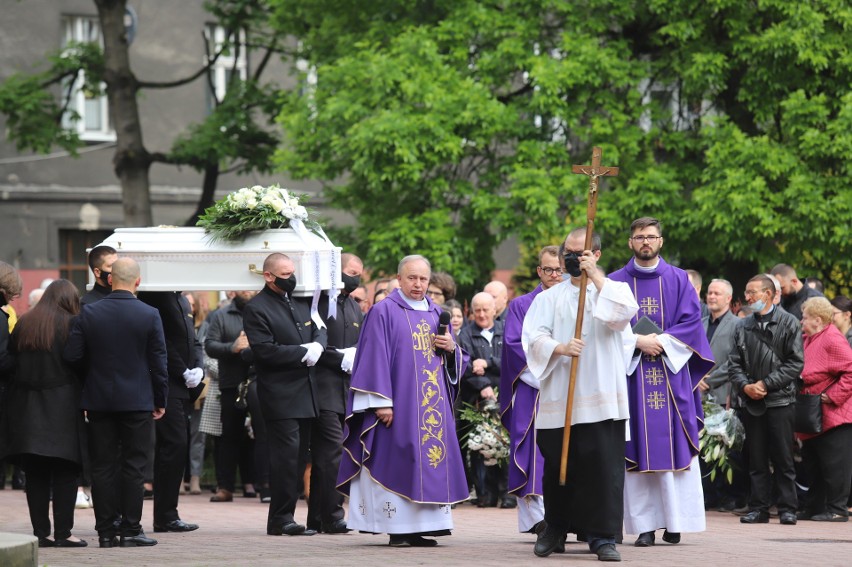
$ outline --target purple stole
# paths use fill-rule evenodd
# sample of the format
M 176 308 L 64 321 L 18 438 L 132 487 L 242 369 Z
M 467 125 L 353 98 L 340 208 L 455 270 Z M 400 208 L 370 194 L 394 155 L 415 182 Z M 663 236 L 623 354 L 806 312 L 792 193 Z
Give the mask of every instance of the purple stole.
M 394 292 L 371 309 L 364 321 L 359 339 L 347 406 L 342 458 L 338 476 L 338 489 L 349 495 L 349 484 L 364 467 L 383 488 L 418 503 L 448 504 L 466 500 L 469 495 L 456 434 L 453 409 L 456 387 L 449 383 L 447 372 L 461 377 L 469 358 L 457 345 L 453 364 L 447 364 L 445 356 L 435 351 L 433 341 L 441 309 L 429 300 L 429 311 L 415 311 L 407 304 L 398 291 Z M 394 418 L 391 427 L 386 427 L 378 421 L 373 411 L 352 412 L 355 391 L 377 395 L 393 401 Z
M 628 390 L 630 413 L 630 440 L 626 445 L 627 470 L 645 472 L 688 470 L 693 456 L 699 453 L 698 431 L 703 427 L 703 411 L 698 383 L 713 367 L 713 357 L 703 328 L 698 298 L 684 271 L 669 265 L 661 258 L 655 272 L 643 272 L 637 269 L 632 260 L 623 268 L 610 275 L 610 279 L 627 283 L 633 291 L 640 309 L 631 323 L 635 324 L 641 316 L 647 316 L 665 332 L 689 347 L 694 352 L 685 366 L 677 373 L 671 372 L 661 356 L 642 355 L 635 371 L 628 379 Z
M 504 330 L 504 342 L 501 361 L 501 383 L 499 395 L 501 408 L 501 419 L 510 436 L 510 446 L 508 480 L 508 491 L 519 497 L 543 494 L 542 483 L 544 461 L 536 443 L 535 417 L 537 413 L 539 398 L 539 391 L 520 380 L 519 376 L 527 368 L 526 359 L 521 342 L 521 338 L 524 318 L 533 300 L 543 289 L 540 284 L 534 291 L 513 300 L 509 305 Z

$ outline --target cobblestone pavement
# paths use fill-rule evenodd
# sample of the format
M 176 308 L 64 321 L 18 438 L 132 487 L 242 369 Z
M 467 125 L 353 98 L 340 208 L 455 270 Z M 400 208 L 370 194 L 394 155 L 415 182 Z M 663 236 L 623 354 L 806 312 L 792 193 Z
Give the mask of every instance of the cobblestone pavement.
M 569 543 L 565 555 L 554 554 L 544 560 L 533 555 L 534 535 L 517 533 L 516 510 L 478 509 L 469 504 L 459 505 L 454 511 L 455 528 L 452 536 L 439 538 L 439 546 L 431 549 L 387 547 L 387 535 L 350 534 L 303 537 L 273 537 L 265 535 L 267 506 L 254 499 L 236 497 L 233 503 L 209 503 L 209 492 L 199 496 L 181 495 L 179 508 L 182 519 L 200 524 L 200 530 L 185 534 L 153 534 L 151 501 L 144 502 L 143 526 L 147 534 L 160 540 L 156 547 L 98 549 L 92 509 L 76 511 L 74 534 L 90 542 L 86 549 L 39 549 L 39 565 L 58 566 L 253 566 L 334 566 L 363 565 L 387 567 L 418 565 L 514 566 L 519 565 L 596 565 L 596 557 L 590 554 L 585 544 Z M 741 525 L 737 516 L 710 511 L 707 516 L 707 532 L 683 535 L 683 543 L 676 545 L 662 543 L 658 532 L 657 545 L 651 548 L 632 547 L 635 536 L 625 535 L 625 545 L 617 546 L 625 563 L 636 566 L 769 566 L 776 567 L 810 565 L 824 567 L 849 565 L 852 557 L 852 523 L 799 522 L 797 526 L 781 526 L 774 517 L 768 525 Z M 0 531 L 29 534 L 31 530 L 24 493 L 7 489 L 0 491 Z M 304 522 L 306 507 L 300 500 L 296 520 Z

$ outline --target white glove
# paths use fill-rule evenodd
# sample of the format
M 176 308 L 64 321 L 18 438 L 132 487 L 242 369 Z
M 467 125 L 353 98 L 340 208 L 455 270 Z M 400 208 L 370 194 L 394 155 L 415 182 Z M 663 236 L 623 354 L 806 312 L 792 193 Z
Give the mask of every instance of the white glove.
M 341 364 L 341 370 L 351 375 L 354 363 L 354 359 L 356 351 L 356 347 L 351 347 L 344 349 L 336 349 L 344 355 Z
M 203 370 L 197 367 L 196 368 L 188 369 L 183 373 L 183 377 L 185 381 L 186 386 L 191 389 L 197 387 L 201 382 L 203 378 L 204 374 Z
M 315 365 L 319 359 L 321 355 L 324 350 L 320 344 L 316 342 L 311 343 L 299 345 L 307 349 L 307 353 L 301 360 L 301 362 L 305 362 L 309 367 Z

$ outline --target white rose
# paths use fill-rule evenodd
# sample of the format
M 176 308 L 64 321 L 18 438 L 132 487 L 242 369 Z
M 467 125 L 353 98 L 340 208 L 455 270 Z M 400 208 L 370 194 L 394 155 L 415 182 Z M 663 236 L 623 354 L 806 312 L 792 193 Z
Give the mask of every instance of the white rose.
M 257 200 L 254 197 L 247 199 L 246 204 L 245 206 L 250 210 L 255 209 L 258 204 Z
M 294 210 L 295 219 L 296 218 L 306 220 L 308 216 L 306 208 L 303 206 L 296 206 Z

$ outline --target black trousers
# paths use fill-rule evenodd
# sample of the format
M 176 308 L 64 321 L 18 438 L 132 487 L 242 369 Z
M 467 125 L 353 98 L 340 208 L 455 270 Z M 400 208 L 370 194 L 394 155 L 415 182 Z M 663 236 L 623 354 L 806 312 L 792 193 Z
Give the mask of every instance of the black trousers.
M 812 515 L 828 512 L 844 516 L 848 515 L 847 503 L 850 495 L 850 485 L 852 485 L 852 424 L 844 424 L 833 428 L 813 438 L 804 441 L 802 451 L 803 462 L 810 474 L 811 482 L 805 509 Z
M 218 456 L 219 462 L 218 472 L 222 475 L 217 480 L 219 488 L 232 492 L 234 491 L 237 466 L 239 466 L 241 480 L 244 485 L 255 482 L 254 457 L 255 441 L 248 437 L 245 424 L 248 409 L 238 409 L 235 404 L 238 393 L 237 388 L 220 389 L 222 434 L 220 440 Z
M 321 410 L 318 418 L 313 421 L 310 438 L 311 471 L 310 484 L 310 494 L 308 512 L 308 527 L 315 529 L 344 518 L 343 495 L 336 490 L 336 480 L 342 454 L 343 428 L 343 415 L 330 411 Z
M 51 533 L 51 524 L 49 513 L 51 494 L 53 499 L 54 535 L 56 540 L 68 539 L 73 529 L 77 487 L 77 478 L 81 469 L 76 463 L 64 459 L 37 455 L 24 455 L 23 460 L 23 469 L 26 474 L 27 481 L 25 490 L 34 535 L 41 538 L 48 537 Z
M 505 500 L 508 496 L 508 466 L 496 464 L 486 466 L 484 457 L 478 452 L 472 450 L 469 454 L 471 471 L 478 501 L 481 505 L 496 506 L 499 500 Z
M 257 488 L 266 490 L 269 486 L 269 476 L 270 462 L 267 430 L 260 405 L 257 389 L 257 381 L 255 380 L 250 383 L 248 393 L 248 403 L 254 437 L 254 475 Z
M 299 456 L 303 449 L 302 444 L 308 442 L 313 419 L 282 419 L 266 421 L 269 445 L 270 461 L 270 492 L 271 500 L 268 515 L 268 529 L 294 521 L 294 512 L 299 496 L 298 484 L 300 475 Z
M 775 484 L 777 489 L 777 507 L 779 512 L 797 512 L 798 502 L 795 483 L 796 477 L 793 455 L 795 407 L 791 404 L 783 407 L 769 407 L 762 416 L 753 416 L 747 412 L 743 412 L 745 430 L 748 441 L 750 488 L 749 508 L 753 511 L 767 512 L 772 503 L 772 478 L 770 474 L 770 460 L 774 471 Z
M 92 471 L 92 491 L 96 523 L 95 527 L 101 537 L 111 537 L 116 535 L 116 517 L 122 517 L 121 523 L 118 528 L 122 535 L 131 536 L 140 533 L 143 502 L 143 473 L 146 463 L 153 418 L 150 412 L 105 412 L 89 411 L 89 448 Z
M 546 523 L 560 530 L 585 533 L 591 538 L 610 538 L 621 534 L 623 519 L 625 421 L 606 420 L 602 422 L 572 425 L 565 486 L 559 486 L 559 478 L 562 444 L 564 428 L 537 430 L 537 444 L 544 459 L 543 486 L 543 497 Z
M 177 508 L 179 495 L 187 462 L 188 434 L 188 417 L 191 407 L 190 400 L 168 397 L 166 411 L 163 417 L 156 421 L 156 438 L 154 472 L 154 493 L 153 522 L 158 526 L 180 519 Z

